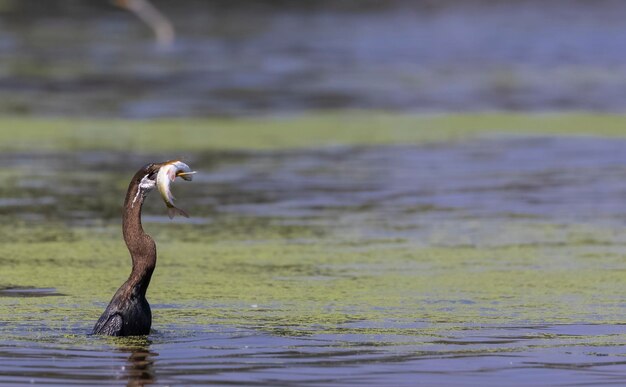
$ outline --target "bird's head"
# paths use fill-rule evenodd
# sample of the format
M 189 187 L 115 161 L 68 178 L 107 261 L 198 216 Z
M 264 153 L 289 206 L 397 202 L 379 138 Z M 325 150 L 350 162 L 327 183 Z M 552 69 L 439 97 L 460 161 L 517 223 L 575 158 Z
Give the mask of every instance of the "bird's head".
M 185 180 L 190 181 L 195 173 L 195 171 L 192 171 L 188 165 L 179 160 L 170 160 L 160 163 L 150 163 L 143 166 L 135 175 L 132 180 L 131 184 L 136 184 L 138 188 L 132 202 L 135 202 L 140 195 L 144 197 L 157 186 L 157 177 L 162 169 L 166 167 L 172 181 L 177 177 L 180 177 Z
M 149 163 L 143 166 L 135 175 L 133 179 L 136 183 L 141 184 L 142 180 L 145 184 L 149 181 L 156 182 L 156 180 L 158 173 L 162 168 L 171 166 L 175 174 L 175 177 L 180 177 L 187 181 L 191 181 L 194 173 L 187 164 L 179 160 L 169 160 L 161 163 Z
M 144 195 L 156 187 L 156 181 L 157 175 L 160 169 L 166 165 L 167 165 L 168 161 L 161 163 L 149 163 L 140 168 L 132 179 L 132 183 L 136 184 L 138 187 L 138 192 L 140 192 Z

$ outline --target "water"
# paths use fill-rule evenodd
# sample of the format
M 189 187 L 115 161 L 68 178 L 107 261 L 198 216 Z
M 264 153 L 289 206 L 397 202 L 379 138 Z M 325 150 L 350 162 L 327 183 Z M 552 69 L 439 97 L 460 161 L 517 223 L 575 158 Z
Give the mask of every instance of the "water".
M 193 218 L 168 221 L 163 203 L 153 193 L 144 210 L 145 229 L 158 241 L 159 261 L 148 295 L 153 309 L 155 332 L 147 338 L 105 338 L 86 335 L 112 295 L 128 274 L 129 260 L 119 234 L 119 208 L 129 176 L 144 162 L 168 159 L 166 154 L 131 155 L 113 152 L 2 153 L 0 208 L 3 220 L 0 249 L 0 384 L 121 385 L 185 385 L 213 383 L 235 385 L 503 385 L 621 385 L 626 374 L 624 320 L 624 233 L 626 178 L 626 141 L 620 139 L 506 136 L 428 145 L 370 146 L 252 152 L 202 152 L 187 154 L 186 161 L 199 172 L 193 182 L 178 182 L 173 188 L 180 206 L 190 212 Z
M 133 16 L 102 2 L 89 7 L 75 3 L 47 7 L 35 2 L 23 12 L 0 9 L 0 112 L 7 114 L 138 118 L 293 113 L 324 109 L 383 109 L 393 111 L 427 112 L 511 110 L 528 111 L 581 110 L 623 112 L 626 105 L 625 86 L 626 6 L 620 1 L 508 1 L 495 4 L 489 1 L 397 1 L 369 2 L 369 6 L 342 7 L 335 2 L 318 5 L 271 4 L 267 2 L 222 2 L 159 3 L 178 29 L 178 39 L 171 49 L 158 49 L 148 29 Z
M 237 385 L 388 385 L 501 385 L 503 380 L 510 380 L 512 385 L 547 384 L 558 385 L 621 384 L 624 362 L 619 349 L 610 347 L 602 350 L 585 344 L 599 337 L 619 341 L 620 328 L 588 326 L 516 327 L 484 329 L 466 332 L 450 332 L 447 336 L 434 338 L 417 334 L 401 338 L 398 342 L 372 346 L 371 337 L 316 337 L 305 339 L 265 335 L 257 332 L 217 329 L 212 333 L 182 339 L 180 334 L 155 334 L 148 340 L 124 345 L 106 344 L 99 340 L 70 348 L 57 344 L 32 348 L 19 343 L 20 358 L 13 353 L 11 359 L 3 363 L 3 367 L 17 370 L 2 376 L 2 382 L 78 384 L 121 384 L 138 385 L 154 383 L 160 385 L 224 384 Z M 55 359 L 53 368 L 50 364 L 50 359 Z

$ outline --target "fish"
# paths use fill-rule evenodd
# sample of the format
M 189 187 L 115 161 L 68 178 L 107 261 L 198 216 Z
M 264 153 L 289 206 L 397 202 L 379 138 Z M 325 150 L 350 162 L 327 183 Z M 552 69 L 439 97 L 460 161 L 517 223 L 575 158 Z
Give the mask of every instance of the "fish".
M 193 176 L 196 172 L 191 170 L 189 166 L 181 161 L 177 160 L 172 160 L 160 168 L 157 174 L 156 181 L 156 185 L 168 209 L 167 211 L 170 219 L 171 219 L 177 214 L 188 218 L 189 216 L 186 211 L 174 205 L 174 197 L 171 192 L 170 187 L 171 183 L 178 177 L 188 181 L 192 180 Z

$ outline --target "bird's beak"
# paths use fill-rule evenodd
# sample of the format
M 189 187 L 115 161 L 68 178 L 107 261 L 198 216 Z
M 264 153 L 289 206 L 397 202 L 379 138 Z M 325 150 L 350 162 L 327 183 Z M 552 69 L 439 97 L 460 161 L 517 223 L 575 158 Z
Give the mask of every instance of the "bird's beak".
M 187 181 L 191 181 L 193 177 L 193 173 L 194 174 L 197 172 L 195 171 L 191 171 L 187 172 L 180 172 L 176 173 L 176 176 L 181 178 Z

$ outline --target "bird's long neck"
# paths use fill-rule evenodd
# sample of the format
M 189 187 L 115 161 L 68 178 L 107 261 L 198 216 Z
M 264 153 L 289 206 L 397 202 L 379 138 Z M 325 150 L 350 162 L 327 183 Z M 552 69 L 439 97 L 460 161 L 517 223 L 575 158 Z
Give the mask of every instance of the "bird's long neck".
M 155 267 L 157 258 L 155 242 L 149 235 L 144 232 L 141 222 L 141 212 L 144 199 L 147 192 L 140 190 L 139 184 L 134 178 L 129 187 L 124 204 L 123 223 L 123 236 L 132 258 L 132 271 L 127 283 L 136 291 L 144 297 Z

